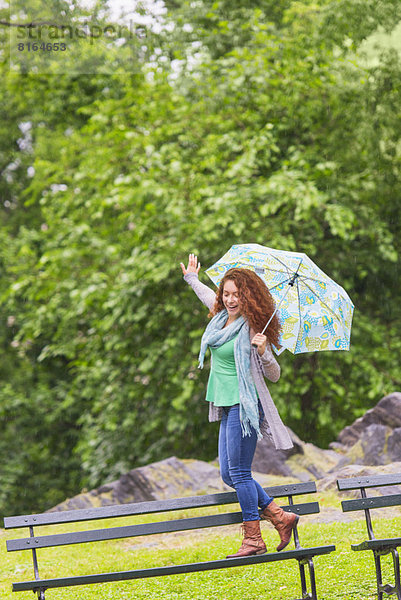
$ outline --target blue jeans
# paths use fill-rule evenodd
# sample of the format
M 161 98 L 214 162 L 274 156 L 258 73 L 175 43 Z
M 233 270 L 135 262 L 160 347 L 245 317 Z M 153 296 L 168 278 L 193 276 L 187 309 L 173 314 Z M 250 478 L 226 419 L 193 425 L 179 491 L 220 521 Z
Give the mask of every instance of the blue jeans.
M 259 483 L 252 478 L 251 467 L 256 447 L 257 437 L 256 432 L 253 428 L 251 436 L 242 436 L 240 417 L 240 404 L 227 407 L 223 407 L 223 411 L 219 434 L 219 455 L 220 471 L 223 482 L 235 489 L 243 515 L 243 521 L 250 521 L 259 520 L 258 505 L 262 510 L 274 499 L 267 495 Z

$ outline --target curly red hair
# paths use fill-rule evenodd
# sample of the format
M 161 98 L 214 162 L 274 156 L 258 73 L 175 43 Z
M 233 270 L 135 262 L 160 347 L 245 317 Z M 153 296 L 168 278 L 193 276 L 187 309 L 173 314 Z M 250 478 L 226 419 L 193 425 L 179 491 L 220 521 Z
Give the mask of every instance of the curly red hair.
M 274 300 L 266 285 L 262 280 L 255 272 L 248 269 L 232 268 L 226 272 L 219 286 L 216 297 L 215 303 L 208 316 L 212 317 L 225 308 L 223 301 L 223 292 L 224 284 L 228 281 L 233 281 L 238 289 L 238 294 L 241 313 L 248 321 L 250 327 L 258 334 L 262 331 L 276 308 Z M 268 342 L 278 347 L 281 325 L 277 313 L 276 313 L 265 332 Z

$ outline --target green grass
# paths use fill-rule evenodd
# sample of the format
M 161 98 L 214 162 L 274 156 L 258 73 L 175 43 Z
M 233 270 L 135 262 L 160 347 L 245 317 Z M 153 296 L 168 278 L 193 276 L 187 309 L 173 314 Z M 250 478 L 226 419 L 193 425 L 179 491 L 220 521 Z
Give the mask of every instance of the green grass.
M 266 564 L 124 582 L 47 590 L 46 600 L 103 600 L 107 599 L 174 600 L 290 600 L 301 596 L 297 561 L 293 560 Z M 237 549 L 240 543 L 240 531 L 238 525 L 207 530 L 151 536 L 39 550 L 38 555 L 41 578 L 133 569 L 225 558 L 226 554 Z M 315 565 L 319 600 L 370 600 L 376 598 L 374 568 L 372 553 L 351 551 L 350 544 L 366 538 L 365 520 L 336 523 L 313 523 L 303 518 L 298 529 L 303 546 L 336 544 L 336 553 L 315 558 Z M 6 539 L 26 536 L 25 530 L 9 532 L 0 529 L 1 562 L 0 595 L 1 600 L 26 600 L 36 597 L 30 592 L 11 593 L 11 582 L 33 579 L 31 552 L 6 553 L 5 548 Z M 391 537 L 401 530 L 401 517 L 398 512 L 396 517 L 377 519 L 375 529 L 378 536 Z M 86 524 L 86 528 L 97 528 L 144 522 L 144 518 L 132 517 Z M 277 543 L 277 534 L 268 524 L 262 523 L 263 535 L 269 551 L 273 551 Z M 85 529 L 85 524 L 42 527 L 39 534 Z M 320 495 L 323 516 L 326 506 L 339 508 L 336 494 Z M 384 577 L 391 583 L 391 556 L 383 559 Z M 168 513 L 146 517 L 147 522 L 175 518 L 179 514 Z M 210 513 L 210 509 L 200 509 L 195 511 L 180 511 L 180 517 Z M 224 506 L 217 511 L 225 511 Z

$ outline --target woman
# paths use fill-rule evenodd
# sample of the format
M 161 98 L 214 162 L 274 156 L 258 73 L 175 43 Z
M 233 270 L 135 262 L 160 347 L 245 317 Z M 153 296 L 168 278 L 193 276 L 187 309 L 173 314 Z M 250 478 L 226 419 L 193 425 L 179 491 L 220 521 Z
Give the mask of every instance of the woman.
M 256 332 L 261 330 L 274 311 L 274 301 L 264 282 L 252 271 L 245 269 L 230 269 L 224 276 L 216 293 L 198 280 L 200 265 L 195 254 L 190 254 L 187 268 L 180 262 L 185 281 L 193 288 L 199 298 L 209 309 L 210 321 L 202 337 L 199 365 L 202 369 L 206 350 L 209 346 L 212 356 L 212 365 L 208 383 L 206 399 L 209 403 L 209 421 L 220 420 L 219 445 L 219 459 L 221 475 L 224 482 L 235 489 L 242 511 L 244 536 L 240 550 L 226 558 L 247 556 L 266 553 L 267 549 L 260 532 L 260 518 L 270 520 L 280 535 L 279 551 L 287 546 L 298 519 L 298 515 L 284 512 L 252 477 L 251 466 L 258 439 L 267 434 L 278 449 L 292 448 L 293 444 L 272 400 L 264 381 L 264 376 L 274 382 L 280 378 L 280 368 L 271 351 L 271 344 L 278 346 L 280 327 L 277 315 L 273 317 L 265 335 Z M 262 509 L 260 517 L 258 507 Z

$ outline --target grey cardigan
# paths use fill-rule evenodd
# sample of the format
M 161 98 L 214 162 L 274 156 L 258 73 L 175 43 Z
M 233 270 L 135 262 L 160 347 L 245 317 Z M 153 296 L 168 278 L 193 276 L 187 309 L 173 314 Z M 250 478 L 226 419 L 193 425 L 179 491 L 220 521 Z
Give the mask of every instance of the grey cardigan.
M 276 449 L 288 449 L 294 447 L 288 432 L 281 419 L 265 383 L 265 377 L 274 382 L 278 381 L 280 374 L 280 367 L 273 354 L 269 343 L 264 353 L 261 357 L 255 348 L 251 348 L 251 373 L 258 393 L 265 417 L 261 426 L 261 434 L 271 439 Z M 187 273 L 183 278 L 192 288 L 198 297 L 209 310 L 214 306 L 216 295 L 212 289 L 200 282 L 196 273 Z M 209 421 L 212 422 L 220 420 L 222 415 L 222 407 L 216 407 L 211 401 L 209 404 Z M 251 328 L 250 335 L 252 339 L 255 333 Z

